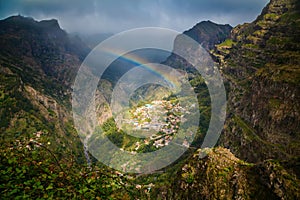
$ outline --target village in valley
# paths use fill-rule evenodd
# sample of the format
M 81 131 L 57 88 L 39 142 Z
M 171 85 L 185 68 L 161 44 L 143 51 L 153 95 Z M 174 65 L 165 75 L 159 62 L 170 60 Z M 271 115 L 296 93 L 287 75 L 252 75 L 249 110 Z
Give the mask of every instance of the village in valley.
M 123 125 L 131 127 L 131 131 L 143 133 L 144 135 L 148 133 L 148 137 L 145 138 L 139 142 L 136 142 L 135 152 L 139 150 L 140 146 L 145 145 L 152 145 L 158 148 L 164 147 L 164 146 L 169 144 L 177 132 L 180 126 L 180 124 L 186 121 L 184 114 L 188 114 L 189 111 L 182 107 L 180 105 L 178 101 L 156 100 L 134 108 L 129 111 L 130 117 L 123 121 Z M 179 144 L 188 147 L 190 144 L 185 139 L 183 144 Z

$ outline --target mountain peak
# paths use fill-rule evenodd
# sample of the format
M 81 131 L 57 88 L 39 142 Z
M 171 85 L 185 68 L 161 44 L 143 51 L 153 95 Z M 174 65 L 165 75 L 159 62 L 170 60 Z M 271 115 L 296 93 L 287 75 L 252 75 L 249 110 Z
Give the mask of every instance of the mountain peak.
M 0 24 L 2 28 L 7 27 L 11 28 L 11 30 L 27 29 L 30 30 L 32 29 L 37 30 L 42 30 L 49 31 L 64 32 L 59 25 L 59 24 L 58 20 L 54 19 L 45 20 L 37 21 L 30 17 L 27 17 L 19 15 L 15 15 L 7 18 L 3 20 L 0 20 Z
M 228 24 L 219 24 L 214 22 L 210 20 L 205 20 L 207 21 L 202 21 L 196 24 L 194 27 L 201 25 L 207 25 L 222 26 L 228 26 L 232 27 Z
M 13 15 L 15 16 L 11 16 L 5 19 L 7 21 L 27 21 L 25 20 L 30 21 L 36 21 L 31 17 L 27 17 L 20 15 Z
M 7 18 L 0 21 L 1 22 L 5 23 L 6 24 L 14 24 L 12 25 L 17 26 L 21 24 L 27 24 L 36 23 L 36 22 L 33 18 L 29 17 L 27 17 L 19 15 L 14 15 L 16 16 L 11 16 Z
M 202 44 L 202 45 L 205 49 L 209 51 L 209 50 L 213 49 L 215 44 L 218 44 L 224 41 L 230 34 L 232 27 L 228 24 L 224 25 L 220 24 L 217 24 L 209 20 L 205 21 L 202 21 L 197 24 L 192 28 L 184 32 L 183 34 L 187 35 L 192 38 L 196 41 Z
M 1 20 L 0 21 L 0 41 L 1 47 L 9 47 L 5 50 L 8 51 L 14 55 L 24 51 L 26 51 L 26 55 L 30 57 L 39 57 L 41 60 L 41 62 L 46 62 L 44 58 L 46 55 L 53 60 L 54 55 L 58 55 L 66 53 L 74 54 L 80 57 L 80 59 L 83 59 L 89 50 L 79 39 L 73 38 L 64 31 L 59 25 L 58 20 L 54 19 L 49 19 L 45 20 L 37 21 L 30 17 L 26 17 L 19 15 L 14 16 Z M 13 39 L 14 41 L 14 45 L 11 45 Z M 17 38 L 23 38 L 22 41 Z

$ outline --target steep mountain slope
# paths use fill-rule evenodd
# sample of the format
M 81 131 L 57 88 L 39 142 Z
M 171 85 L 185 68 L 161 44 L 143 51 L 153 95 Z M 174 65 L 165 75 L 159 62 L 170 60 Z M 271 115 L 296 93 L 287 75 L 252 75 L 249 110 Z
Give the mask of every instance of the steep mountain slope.
M 228 95 L 228 114 L 223 133 L 220 139 L 220 144 L 231 150 L 218 147 L 214 149 L 201 150 L 208 152 L 207 158 L 199 159 L 200 150 L 180 164 L 176 170 L 171 173 L 177 174 L 170 177 L 170 184 L 159 184 L 155 186 L 151 197 L 165 199 L 298 199 L 300 195 L 299 186 L 299 132 L 300 118 L 299 89 L 300 73 L 299 62 L 300 58 L 299 33 L 300 28 L 299 1 L 290 0 L 288 1 L 272 0 L 264 9 L 259 17 L 252 23 L 237 26 L 231 32 L 230 37 L 211 51 L 212 55 L 220 65 L 221 72 L 224 77 Z M 181 69 L 188 67 L 185 63 L 178 59 L 169 62 Z M 205 88 L 198 88 L 201 94 Z
M 30 138 L 37 132 L 43 132 L 49 143 L 50 148 L 52 149 L 62 157 L 65 151 L 72 152 L 76 152 L 73 156 L 78 156 L 82 154 L 80 149 L 76 147 L 80 145 L 79 140 L 72 126 L 72 119 L 70 113 L 70 100 L 71 84 L 82 59 L 86 54 L 88 49 L 79 41 L 73 40 L 68 37 L 67 33 L 60 28 L 56 20 L 49 20 L 37 22 L 30 18 L 26 18 L 21 16 L 14 16 L 0 21 L 0 72 L 0 89 L 1 97 L 0 101 L 1 105 L 0 109 L 1 123 L 1 143 L 7 145 L 11 141 L 26 137 Z
M 173 53 L 161 64 L 164 64 L 172 67 L 187 74 L 191 85 L 194 89 L 194 91 L 197 95 L 199 106 L 200 112 L 200 116 L 199 125 L 201 132 L 198 138 L 198 135 L 192 144 L 196 147 L 200 147 L 205 134 L 207 132 L 211 115 L 211 103 L 208 89 L 206 84 L 204 80 L 197 70 L 192 66 L 184 59 L 177 55 Z M 214 45 L 224 42 L 226 38 L 230 37 L 230 32 L 232 28 L 230 25 L 224 25 L 216 24 L 210 21 L 204 21 L 197 24 L 192 28 L 182 33 L 189 36 L 201 45 L 205 51 L 209 52 L 213 49 Z M 197 56 L 189 46 L 181 41 L 181 35 L 179 35 L 175 38 L 174 45 L 173 49 L 179 51 L 186 52 L 190 51 L 191 55 Z M 206 59 L 200 58 L 201 61 Z
M 77 199 L 106 198 L 129 199 L 131 194 L 126 187 L 122 192 L 124 178 L 116 176 L 114 172 L 103 166 L 94 170 L 87 168 L 83 150 L 83 146 L 74 128 L 71 112 L 71 86 L 82 60 L 89 50 L 81 41 L 70 36 L 60 28 L 56 20 L 37 21 L 20 16 L 14 16 L 0 21 L 0 143 L 0 193 L 1 199 L 51 199 L 58 198 Z
M 300 2 L 295 0 L 271 0 L 258 18 L 252 23 L 237 26 L 232 31 L 231 37 L 223 43 L 217 46 L 216 54 L 221 66 L 222 73 L 228 81 L 229 86 L 228 101 L 229 115 L 225 126 L 225 130 L 220 143 L 231 149 L 236 156 L 247 161 L 254 162 L 264 161 L 266 159 L 274 159 L 278 160 L 295 172 L 299 173 L 300 137 L 300 90 L 299 86 L 300 80 L 300 8 Z
M 27 18 L 20 16 L 13 16 L 0 21 L 1 31 L 0 29 L 1 43 L 1 54 L 4 59 L 9 56 L 14 56 L 14 58 L 26 63 L 37 72 L 37 77 L 45 76 L 65 85 L 70 85 L 71 80 L 76 72 L 76 68 L 80 62 L 87 54 L 89 50 L 80 40 L 72 38 L 64 31 L 60 28 L 57 20 L 44 20 L 39 22 L 35 21 L 31 18 Z M 71 68 L 74 70 L 68 70 L 69 73 L 72 72 L 73 74 L 67 74 L 65 69 L 69 69 Z M 25 77 L 26 74 L 21 73 Z M 28 77 L 28 81 L 30 81 Z

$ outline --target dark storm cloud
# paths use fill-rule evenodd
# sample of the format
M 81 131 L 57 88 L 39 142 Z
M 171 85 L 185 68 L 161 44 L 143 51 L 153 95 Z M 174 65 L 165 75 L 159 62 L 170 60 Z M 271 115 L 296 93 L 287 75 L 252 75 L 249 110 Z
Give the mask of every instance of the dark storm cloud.
M 60 22 L 61 26 L 70 32 L 84 32 L 88 33 L 103 32 L 117 32 L 133 28 L 147 26 L 158 26 L 175 29 L 179 31 L 182 31 L 191 27 L 195 24 L 203 20 L 210 20 L 219 23 L 235 25 L 240 23 L 252 21 L 261 11 L 269 0 L 84 0 L 0 0 L 0 17 L 3 18 L 13 14 L 21 14 L 27 16 L 31 16 L 37 19 L 52 18 L 57 18 Z

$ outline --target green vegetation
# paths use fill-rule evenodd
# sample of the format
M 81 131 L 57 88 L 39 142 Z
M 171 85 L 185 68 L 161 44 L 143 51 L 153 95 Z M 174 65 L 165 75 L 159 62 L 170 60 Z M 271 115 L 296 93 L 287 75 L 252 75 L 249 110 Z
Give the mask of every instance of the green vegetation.
M 237 43 L 235 42 L 231 39 L 226 39 L 225 41 L 218 45 L 218 47 L 225 47 L 230 48 Z
M 129 135 L 118 129 L 113 118 L 110 118 L 104 123 L 103 124 L 101 127 L 103 131 L 103 135 L 104 134 L 116 145 L 121 148 L 128 150 L 133 150 L 135 146 L 136 142 L 141 142 L 142 140 L 135 137 Z
M 1 144 L 0 155 L 1 162 L 0 169 L 1 182 L 0 180 L 1 199 L 31 199 L 93 199 L 132 199 L 136 194 L 129 180 L 115 175 L 114 172 L 104 167 L 94 167 L 90 169 L 76 163 L 76 158 L 71 155 L 64 160 L 59 160 L 56 155 L 52 152 L 47 144 L 47 137 L 42 136 L 38 139 L 36 135 L 32 135 L 31 139 L 24 137 L 18 139 L 11 143 Z M 126 187 L 124 184 L 126 181 Z
M 258 49 L 259 48 L 258 45 L 252 44 L 244 44 L 244 47 L 251 49 Z M 246 54 L 250 56 L 248 57 L 255 56 L 254 52 L 253 54 L 248 53 L 249 54 Z
M 266 20 L 270 20 L 275 21 L 278 19 L 279 19 L 280 16 L 276 15 L 278 14 L 272 13 L 266 13 L 268 14 L 264 15 L 264 19 Z
M 300 70 L 298 66 L 294 65 L 285 65 L 277 66 L 273 64 L 269 63 L 263 68 L 259 69 L 256 73 L 256 75 L 262 77 L 270 79 L 274 81 L 275 82 L 282 82 L 294 84 L 296 85 L 300 83 Z

